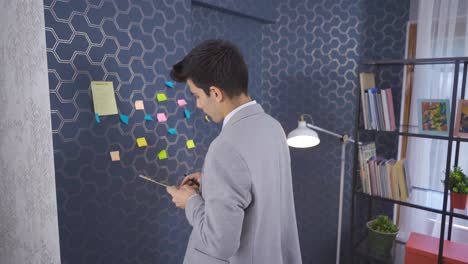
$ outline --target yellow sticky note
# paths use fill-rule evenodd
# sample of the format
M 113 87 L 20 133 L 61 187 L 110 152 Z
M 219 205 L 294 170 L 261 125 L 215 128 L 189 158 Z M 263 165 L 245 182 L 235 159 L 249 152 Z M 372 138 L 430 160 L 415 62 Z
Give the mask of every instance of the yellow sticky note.
M 193 140 L 187 140 L 186 145 L 188 149 L 190 149 L 195 148 L 195 144 Z
M 111 153 L 110 151 L 111 160 L 114 161 L 118 161 L 120 160 L 120 156 L 119 151 L 112 151 Z
M 138 147 L 143 147 L 147 146 L 147 142 L 145 138 L 143 137 L 139 138 L 137 138 L 137 143 Z
M 138 110 L 143 110 L 144 108 L 144 104 L 142 100 L 139 100 L 135 101 L 135 109 Z
M 91 81 L 91 87 L 94 107 L 95 113 L 101 116 L 118 114 L 115 96 L 114 92 L 113 83 L 106 81 Z
M 167 151 L 165 150 L 163 150 L 159 152 L 158 156 L 159 160 L 162 160 L 167 159 Z
M 167 100 L 166 94 L 164 93 L 159 93 L 158 92 L 157 97 L 158 102 L 162 102 Z

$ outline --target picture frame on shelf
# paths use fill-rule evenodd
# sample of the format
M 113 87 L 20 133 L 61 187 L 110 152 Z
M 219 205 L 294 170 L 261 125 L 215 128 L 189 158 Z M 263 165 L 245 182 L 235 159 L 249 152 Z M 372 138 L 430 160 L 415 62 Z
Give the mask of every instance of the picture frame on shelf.
M 450 109 L 450 100 L 446 99 L 418 99 L 418 122 L 419 132 L 422 134 L 445 136 L 449 135 Z
M 468 100 L 460 99 L 458 102 L 456 120 L 454 134 L 454 136 L 464 138 L 468 138 Z

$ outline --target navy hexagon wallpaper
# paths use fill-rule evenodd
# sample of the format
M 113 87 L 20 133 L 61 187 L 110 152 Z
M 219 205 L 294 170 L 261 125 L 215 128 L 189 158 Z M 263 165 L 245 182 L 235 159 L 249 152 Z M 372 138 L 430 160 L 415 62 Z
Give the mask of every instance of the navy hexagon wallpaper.
M 81 1 L 45 0 L 44 5 L 56 175 L 61 252 L 62 263 L 182 263 L 190 228 L 182 211 L 173 206 L 164 189 L 136 178 L 139 172 L 171 184 L 178 183 L 183 174 L 200 169 L 209 144 L 219 131 L 220 125 L 206 121 L 184 84 L 176 84 L 174 89 L 165 87 L 170 67 L 195 45 L 207 38 L 225 38 L 240 46 L 249 67 L 249 87 L 251 94 L 271 115 L 279 120 L 287 133 L 294 128 L 301 113 L 310 113 L 316 125 L 340 133 L 354 133 L 359 63 L 362 59 L 402 58 L 404 54 L 406 24 L 408 20 L 409 0 L 386 0 L 251 1 L 176 0 L 171 2 L 146 0 L 93 0 Z M 337 139 L 321 134 L 322 142 L 318 147 L 311 149 L 291 149 L 297 217 L 304 263 L 334 263 L 338 209 L 339 163 L 340 145 Z M 113 81 L 119 112 L 130 117 L 128 125 L 123 124 L 117 116 L 103 116 L 98 124 L 95 120 L 89 82 L 97 80 Z M 352 172 L 352 146 L 347 155 L 343 232 L 343 241 L 349 241 L 349 230 Z M 391 68 L 380 71 L 377 78 L 384 86 L 401 87 L 402 68 Z M 154 116 L 158 113 L 168 114 L 167 123 L 143 121 L 145 114 Z M 342 259 L 348 259 L 350 243 L 342 243 Z M 155 98 L 157 92 L 166 92 L 169 101 L 157 102 Z M 121 161 L 112 162 L 108 152 L 119 150 Z M 136 144 L 137 137 L 146 137 L 148 147 L 139 148 Z M 397 138 L 378 138 L 382 146 L 395 143 Z M 169 155 L 168 160 L 158 160 L 158 152 L 165 148 Z M 144 100 L 145 110 L 134 110 L 135 100 Z M 185 145 L 188 139 L 195 139 L 196 149 L 187 149 Z M 367 212 L 360 207 L 358 218 L 365 222 Z M 388 207 L 377 204 L 375 211 L 391 212 Z M 188 106 L 177 107 L 177 99 L 187 99 Z M 395 155 L 394 148 L 380 148 L 387 155 Z M 178 136 L 168 134 L 167 128 L 177 128 Z M 193 113 L 190 119 L 183 118 L 185 108 Z
M 355 126 L 356 97 L 359 86 L 358 67 L 362 59 L 404 58 L 406 24 L 409 14 L 409 1 L 370 1 L 322 0 L 320 1 L 280 1 L 278 8 L 279 16 L 277 22 L 265 27 L 262 48 L 262 98 L 264 107 L 283 124 L 285 130 L 289 132 L 297 126 L 297 120 L 300 114 L 305 113 L 312 115 L 314 124 L 338 133 L 348 133 L 354 136 Z M 340 160 L 341 145 L 338 139 L 322 133 L 320 145 L 312 149 L 291 149 L 297 217 L 304 263 L 334 263 L 336 246 L 339 188 Z M 348 148 L 344 194 L 341 258 L 343 262 L 349 261 L 350 248 L 349 233 L 352 183 L 353 149 L 350 144 Z M 385 212 L 392 215 L 390 205 L 376 204 L 376 208 L 372 213 Z M 398 89 L 401 85 L 401 70 L 387 77 L 400 86 L 392 86 Z M 361 209 L 358 214 L 363 219 L 355 224 L 357 228 L 363 227 L 368 213 Z M 392 139 L 384 139 L 383 143 L 388 142 L 393 143 Z
M 279 0 L 244 0 L 240 1 L 226 0 L 193 0 L 194 5 L 199 6 L 207 7 L 213 10 L 220 10 L 224 13 L 228 13 L 243 17 L 247 17 L 257 22 L 270 23 L 276 22 L 277 14 L 277 10 L 276 8 Z
M 184 118 L 184 109 L 193 110 L 193 101 L 182 84 L 176 84 L 174 89 L 165 87 L 170 67 L 189 51 L 191 45 L 190 0 L 180 0 L 167 4 L 161 1 L 53 1 L 44 2 L 55 161 L 60 238 L 62 263 L 180 263 L 187 246 L 181 241 L 187 241 L 190 230 L 182 210 L 176 210 L 166 193 L 165 189 L 136 177 L 140 173 L 174 185 L 187 172 L 192 169 L 195 151 L 185 148 L 186 141 L 194 136 L 192 122 Z M 95 121 L 90 88 L 90 81 L 113 81 L 119 113 L 129 116 L 129 125 L 123 124 L 116 115 L 101 117 L 101 124 Z M 167 122 L 144 121 L 144 114 L 150 114 L 156 119 L 156 113 L 165 113 L 168 118 Z M 148 144 L 146 148 L 139 148 L 135 143 L 138 137 L 145 137 Z M 120 161 L 111 162 L 109 151 L 120 151 Z M 157 92 L 167 93 L 167 102 L 155 102 Z M 136 111 L 133 105 L 136 100 L 143 100 L 145 109 Z M 167 160 L 158 160 L 158 152 L 166 149 L 169 156 Z M 185 107 L 177 107 L 177 99 L 186 99 L 189 104 Z M 176 128 L 180 135 L 175 136 L 168 134 L 168 128 Z

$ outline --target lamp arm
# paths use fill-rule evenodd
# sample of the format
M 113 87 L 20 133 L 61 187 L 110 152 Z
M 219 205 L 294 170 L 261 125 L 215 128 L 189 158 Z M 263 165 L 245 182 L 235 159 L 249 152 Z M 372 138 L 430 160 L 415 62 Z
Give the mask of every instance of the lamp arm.
M 355 140 L 350 137 L 346 134 L 341 135 L 330 131 L 319 127 L 309 123 L 306 123 L 306 126 L 309 128 L 326 133 L 327 134 L 334 136 L 342 140 L 344 144 L 345 143 L 350 142 L 355 144 Z M 361 144 L 361 142 L 358 143 Z

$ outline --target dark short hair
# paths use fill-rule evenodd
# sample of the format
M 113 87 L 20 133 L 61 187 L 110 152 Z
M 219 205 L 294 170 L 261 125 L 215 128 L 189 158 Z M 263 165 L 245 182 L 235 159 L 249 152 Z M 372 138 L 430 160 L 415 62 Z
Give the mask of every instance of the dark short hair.
M 198 87 L 202 89 L 209 97 L 209 87 L 215 86 L 221 89 L 231 98 L 243 94 L 248 95 L 248 70 L 244 60 L 238 48 L 232 44 L 226 41 L 218 39 L 206 40 L 195 47 L 179 62 L 174 65 L 171 71 L 171 78 L 177 82 L 186 82 L 189 78 Z

